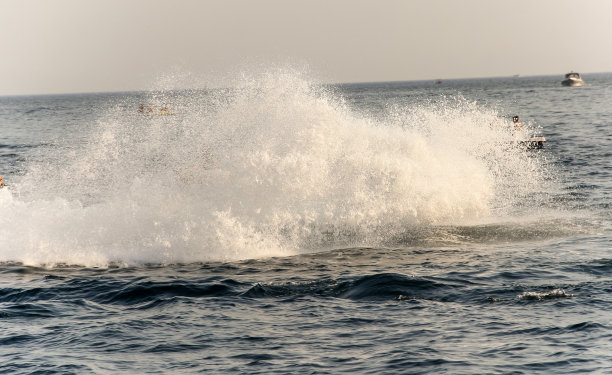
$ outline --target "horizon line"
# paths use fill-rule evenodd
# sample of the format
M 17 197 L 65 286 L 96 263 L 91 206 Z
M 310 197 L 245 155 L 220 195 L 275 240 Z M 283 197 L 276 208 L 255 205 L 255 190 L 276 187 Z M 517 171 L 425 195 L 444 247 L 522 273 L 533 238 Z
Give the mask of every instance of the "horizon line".
M 557 74 L 542 74 L 524 75 L 516 74 L 514 75 L 490 76 L 469 77 L 449 78 L 442 78 L 444 77 L 422 79 L 392 80 L 385 80 L 379 81 L 375 80 L 367 81 L 357 81 L 335 82 L 319 83 L 322 85 L 350 85 L 371 84 L 400 83 L 438 81 L 449 81 L 476 80 L 491 79 L 518 78 L 524 78 L 547 77 L 557 76 Z M 131 89 L 112 91 L 104 90 L 94 91 L 55 92 L 16 94 L 0 94 L 0 98 L 13 97 L 25 97 L 48 96 L 60 96 L 64 95 L 68 96 L 77 95 L 123 94 L 145 93 L 169 91 L 197 90 L 216 89 L 221 87 L 200 87 L 198 88 L 190 88 L 162 90 L 156 89 Z M 592 72 L 580 73 L 581 75 L 612 74 L 612 70 L 607 72 Z

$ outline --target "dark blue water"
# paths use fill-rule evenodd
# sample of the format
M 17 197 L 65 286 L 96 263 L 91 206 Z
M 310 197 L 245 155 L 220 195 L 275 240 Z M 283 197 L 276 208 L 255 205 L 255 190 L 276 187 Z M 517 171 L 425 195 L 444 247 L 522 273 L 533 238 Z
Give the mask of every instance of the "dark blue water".
M 0 169 L 8 186 L 0 191 L 0 374 L 210 373 L 311 374 L 559 374 L 612 373 L 612 306 L 611 205 L 612 75 L 584 75 L 584 88 L 561 87 L 561 76 L 426 82 L 409 82 L 321 86 L 297 77 L 271 77 L 231 90 L 20 97 L 0 97 Z M 543 150 L 525 150 L 518 141 L 537 132 L 548 139 Z M 172 115 L 141 115 L 135 110 L 142 102 L 157 109 L 169 104 Z M 525 135 L 514 131 L 509 118 L 517 113 L 526 127 Z

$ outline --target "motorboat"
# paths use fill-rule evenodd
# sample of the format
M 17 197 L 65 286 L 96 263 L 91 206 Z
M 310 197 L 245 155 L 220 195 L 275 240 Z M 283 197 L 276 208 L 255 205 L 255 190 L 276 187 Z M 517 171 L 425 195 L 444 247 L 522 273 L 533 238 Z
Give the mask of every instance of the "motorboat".
M 546 138 L 543 136 L 537 135 L 535 135 L 531 137 L 526 141 L 520 142 L 528 149 L 541 149 L 543 148 L 545 143 L 546 143 Z
M 542 149 L 546 141 L 546 137 L 539 135 L 533 135 L 528 138 L 523 124 L 519 123 L 519 116 L 513 116 L 512 120 L 514 125 L 514 129 L 513 133 L 515 137 L 524 138 L 517 142 L 528 149 Z
M 579 73 L 574 72 L 570 72 L 565 75 L 565 80 L 561 81 L 562 85 L 567 86 L 583 86 L 584 82 L 581 78 Z

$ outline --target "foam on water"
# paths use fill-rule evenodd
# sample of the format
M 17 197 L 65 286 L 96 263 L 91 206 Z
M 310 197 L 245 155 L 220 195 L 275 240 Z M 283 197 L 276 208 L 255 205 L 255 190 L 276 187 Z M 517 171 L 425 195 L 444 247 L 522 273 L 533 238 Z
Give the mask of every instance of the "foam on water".
M 525 292 L 516 297 L 528 301 L 540 301 L 554 299 L 570 298 L 575 296 L 567 293 L 562 289 L 555 289 L 548 292 Z
M 62 263 L 98 266 L 118 264 L 169 263 L 241 259 L 294 254 L 344 246 L 393 246 L 392 239 L 410 237 L 411 228 L 442 226 L 464 226 L 519 211 L 527 196 L 544 191 L 546 163 L 543 158 L 515 146 L 516 135 L 499 114 L 458 97 L 435 103 L 391 108 L 381 119 L 350 107 L 340 95 L 290 70 L 244 77 L 232 89 L 151 93 L 146 104 L 157 107 L 169 104 L 174 115 L 152 116 L 135 113 L 136 103 L 124 103 L 101 113 L 98 122 L 84 125 L 85 141 L 57 145 L 46 150 L 43 161 L 33 162 L 22 179 L 0 193 L 0 235 L 3 239 L 0 261 L 18 261 L 27 264 L 53 264 Z

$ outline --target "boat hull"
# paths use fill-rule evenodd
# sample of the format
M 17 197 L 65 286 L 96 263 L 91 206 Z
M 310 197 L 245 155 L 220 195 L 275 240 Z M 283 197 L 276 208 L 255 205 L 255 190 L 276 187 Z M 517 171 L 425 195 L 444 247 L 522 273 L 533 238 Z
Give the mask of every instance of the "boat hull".
M 582 79 L 567 79 L 562 81 L 562 85 L 565 86 L 569 86 L 574 87 L 579 86 L 583 86 L 584 82 L 583 83 Z

